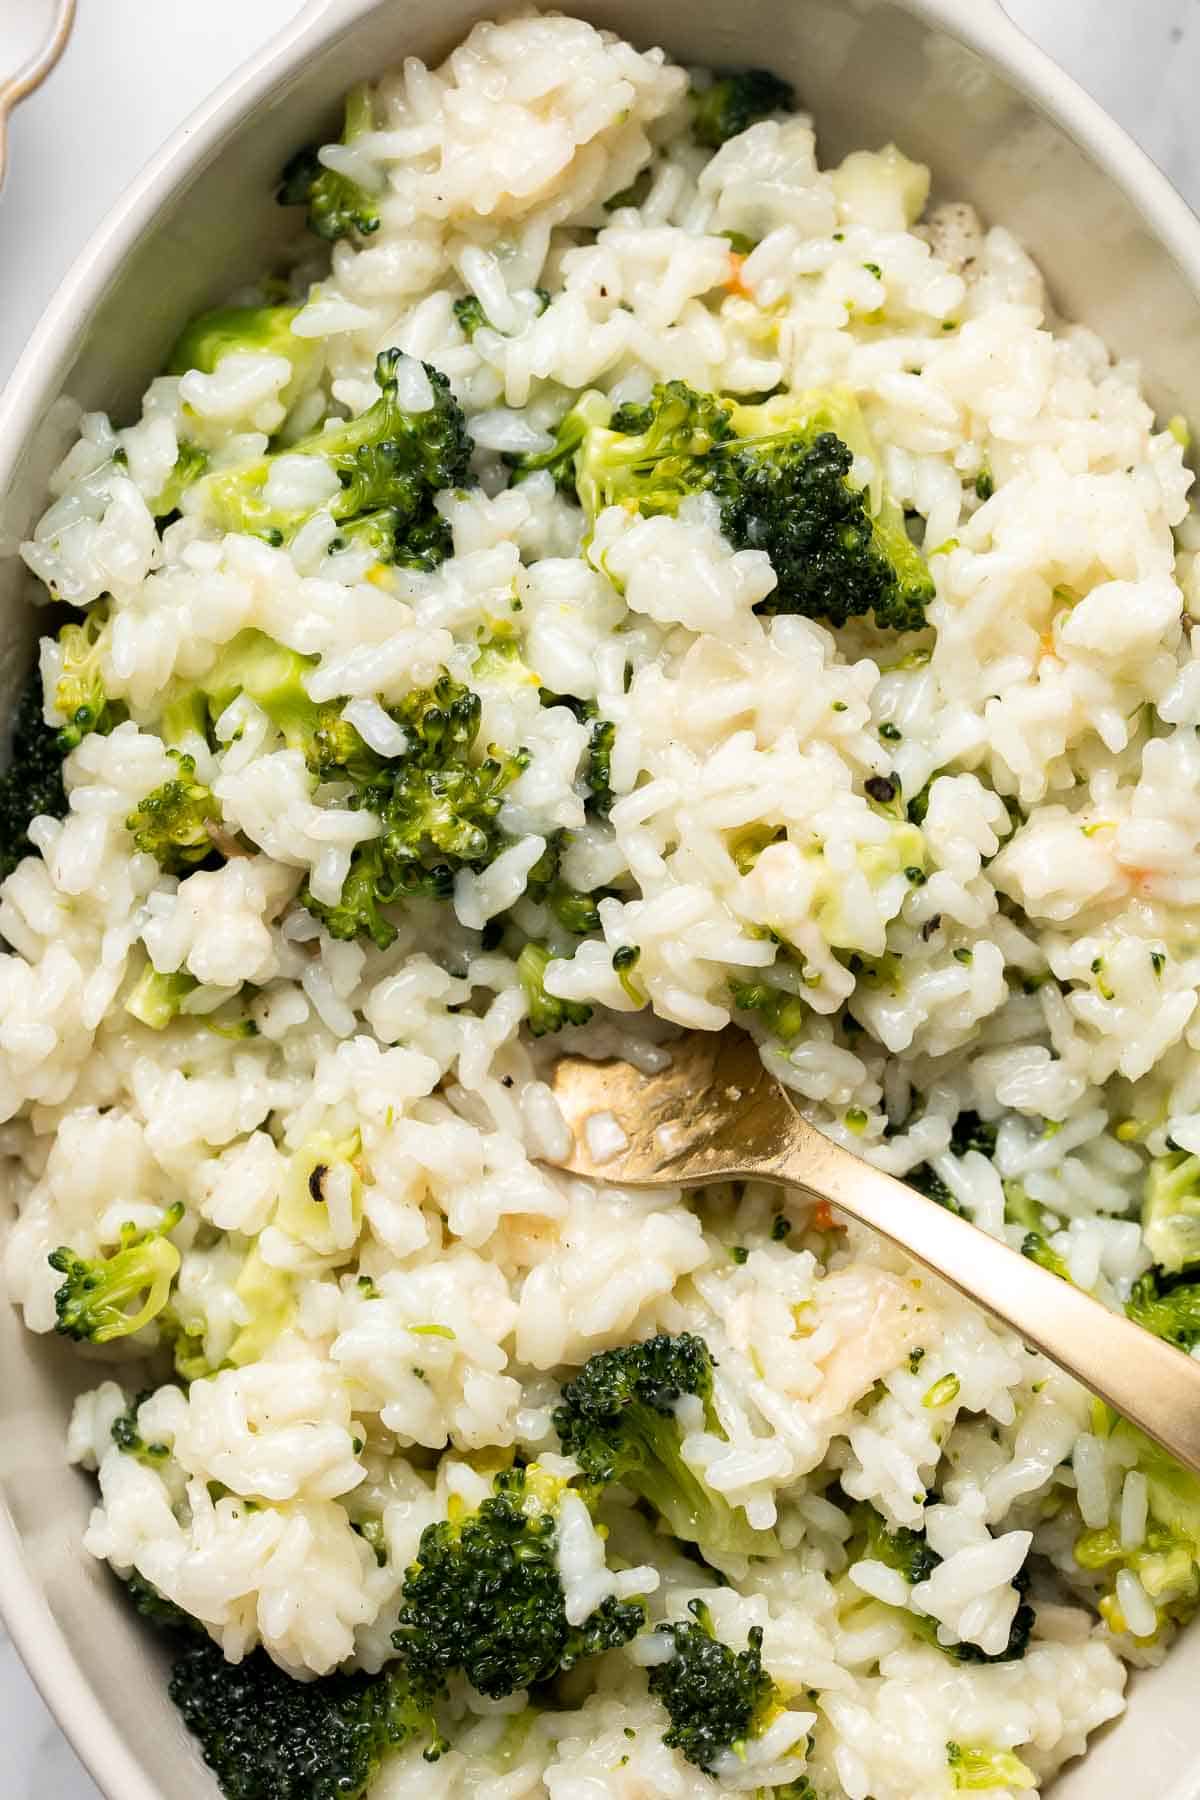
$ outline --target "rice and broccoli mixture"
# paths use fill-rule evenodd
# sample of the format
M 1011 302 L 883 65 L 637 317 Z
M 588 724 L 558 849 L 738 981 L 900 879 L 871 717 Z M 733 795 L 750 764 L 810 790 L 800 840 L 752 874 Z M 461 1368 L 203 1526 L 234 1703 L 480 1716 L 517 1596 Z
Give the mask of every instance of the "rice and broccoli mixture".
M 1132 368 L 1050 313 L 1038 271 L 1012 237 L 957 203 L 927 209 L 929 174 L 889 145 L 824 169 L 791 89 L 768 74 L 694 75 L 574 20 L 531 14 L 479 26 L 436 72 L 413 60 L 349 96 L 341 141 L 294 157 L 279 192 L 298 220 L 289 266 L 189 324 L 135 422 L 85 415 L 24 558 L 55 608 L 1 798 L 7 876 L 0 897 L 0 1138 L 17 1201 L 6 1278 L 30 1328 L 80 1340 L 113 1371 L 76 1403 L 68 1451 L 100 1484 L 87 1539 L 171 1642 L 171 1692 L 229 1800 L 433 1797 L 899 1800 L 1034 1793 L 1122 1707 L 1127 1665 L 1154 1662 L 1200 1600 L 1200 1487 L 1019 1340 L 829 1208 L 755 1186 L 644 1195 L 560 1176 L 566 1134 L 545 1078 L 560 1049 L 662 1065 L 679 1030 L 745 1025 L 804 1112 L 837 1138 L 1187 1350 L 1200 1341 L 1200 669 L 1186 629 L 1200 594 L 1180 424 L 1159 431 Z

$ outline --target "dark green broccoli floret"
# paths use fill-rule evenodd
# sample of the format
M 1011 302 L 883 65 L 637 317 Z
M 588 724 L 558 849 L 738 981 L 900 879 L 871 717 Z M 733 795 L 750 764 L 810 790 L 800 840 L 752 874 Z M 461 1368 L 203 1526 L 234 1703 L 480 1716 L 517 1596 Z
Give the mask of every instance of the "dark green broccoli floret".
M 663 1333 L 646 1341 L 595 1354 L 565 1386 L 553 1419 L 564 1453 L 577 1459 L 586 1480 L 597 1485 L 618 1481 L 640 1495 L 666 1523 L 676 1538 L 701 1544 L 707 1557 L 778 1554 L 774 1533 L 751 1528 L 742 1510 L 733 1508 L 709 1488 L 681 1456 L 681 1432 L 675 1409 L 682 1396 L 695 1396 L 705 1404 L 708 1429 L 721 1433 L 712 1408 L 712 1358 L 703 1339 L 685 1332 L 675 1337 Z
M 601 888 L 589 893 L 574 889 L 560 878 L 559 869 L 566 833 L 559 832 L 551 837 L 543 854 L 529 871 L 525 888 L 531 900 L 545 907 L 563 928 L 575 935 L 582 936 L 599 929 L 598 903 L 600 899 L 612 896 L 616 890 Z
M 611 783 L 611 762 L 616 729 L 614 722 L 606 719 L 597 719 L 593 724 L 584 776 L 588 789 L 588 809 L 602 818 L 607 818 L 615 798 Z
M 81 622 L 68 622 L 57 635 L 63 658 L 53 697 L 54 708 L 64 716 L 65 722 L 59 733 L 59 745 L 64 754 L 77 746 L 85 735 L 94 731 L 106 734 L 125 717 L 124 707 L 108 700 L 100 667 L 103 652 L 107 647 L 108 607 L 102 602 L 91 605 Z
M 220 809 L 208 785 L 195 779 L 195 759 L 189 754 L 173 751 L 180 772 L 144 798 L 125 822 L 137 850 L 154 855 L 165 870 L 175 873 L 205 860 L 214 850 L 209 826 L 220 821 Z
M 515 485 L 542 469 L 550 471 L 559 490 L 573 498 L 577 497 L 576 474 L 576 457 L 590 426 L 607 423 L 610 407 L 605 397 L 592 390 L 583 395 L 577 405 L 566 414 L 557 430 L 554 444 L 546 451 L 525 453 L 507 458 L 511 469 L 511 484 Z
M 891 1529 L 872 1505 L 862 1501 L 851 1509 L 855 1533 L 851 1546 L 851 1562 L 863 1559 L 878 1561 L 899 1572 L 910 1586 L 928 1579 L 944 1559 L 927 1544 L 925 1534 L 902 1527 Z M 972 1644 L 963 1642 L 947 1645 L 939 1641 L 937 1621 L 932 1617 L 907 1610 L 903 1611 L 904 1624 L 919 1638 L 938 1649 L 951 1660 L 962 1663 L 1002 1663 L 1021 1659 L 1026 1653 L 1036 1617 L 1026 1598 L 1030 1583 L 1028 1568 L 1022 1568 L 1012 1582 L 1020 1600 L 1011 1625 L 1008 1643 L 1002 1651 L 991 1655 Z
M 977 1151 L 990 1159 L 994 1155 L 998 1128 L 995 1123 L 982 1120 L 974 1110 L 964 1110 L 959 1113 L 951 1132 L 950 1148 L 956 1156 L 964 1156 L 969 1151 Z
M 38 816 L 63 817 L 68 809 L 62 777 L 62 751 L 57 730 L 45 724 L 42 715 L 42 680 L 36 668 L 24 686 L 15 708 L 9 769 L 0 776 L 0 880 L 7 876 L 22 858 L 34 852 L 28 837 L 28 825 Z
M 451 528 L 445 519 L 435 512 L 414 523 L 407 522 L 401 508 L 385 507 L 361 515 L 343 524 L 330 546 L 331 553 L 353 548 L 367 548 L 378 563 L 427 572 L 434 570 L 452 553 L 453 543 Z
M 164 1596 L 135 1570 L 125 1579 L 125 1586 L 137 1612 L 157 1628 L 166 1632 L 205 1635 L 201 1623 Z
M 182 1258 L 168 1236 L 182 1218 L 183 1208 L 178 1203 L 170 1208 L 159 1225 L 145 1231 L 128 1224 L 121 1229 L 118 1249 L 109 1257 L 84 1258 L 68 1247 L 60 1247 L 49 1255 L 50 1266 L 66 1278 L 55 1294 L 56 1330 L 74 1339 L 103 1344 L 136 1332 L 150 1322 L 165 1306 Z
M 698 144 L 715 149 L 747 129 L 752 123 L 773 113 L 790 111 L 794 105 L 794 90 L 790 84 L 766 70 L 750 69 L 717 76 L 706 89 L 691 95 L 691 133 Z
M 123 1412 L 117 1416 L 111 1427 L 112 1439 L 119 1449 L 149 1466 L 160 1465 L 170 1457 L 169 1445 L 158 1442 L 147 1443 L 138 1429 L 138 1413 L 141 1406 L 150 1396 L 152 1390 L 144 1390 L 131 1400 Z
M 739 1010 L 757 1013 L 770 1034 L 786 1042 L 794 1040 L 803 1027 L 806 1015 L 805 1005 L 800 997 L 772 985 L 763 980 L 743 981 L 731 977 L 728 984 L 733 1005 Z
M 378 231 L 380 223 L 378 200 L 347 176 L 325 167 L 319 160 L 318 146 L 309 146 L 297 152 L 283 168 L 276 200 L 282 205 L 306 205 L 308 226 L 317 236 L 331 241 L 354 234 L 364 238 Z M 344 145 L 374 128 L 373 100 L 369 87 L 364 83 L 351 90 L 346 99 L 345 120 L 341 140 Z
M 186 1648 L 174 1664 L 168 1690 L 227 1800 L 361 1800 L 388 1755 L 407 1742 L 426 1741 L 430 1761 L 444 1749 L 428 1700 L 414 1687 L 403 1664 L 392 1664 L 376 1675 L 334 1673 L 307 1684 L 290 1677 L 259 1648 L 237 1665 L 227 1662 L 221 1648 L 206 1638 Z
M 434 403 L 424 411 L 406 412 L 399 403 L 396 369 L 402 353 L 391 348 L 377 356 L 374 375 L 381 395 L 365 412 L 312 433 L 281 450 L 205 477 L 200 488 L 202 510 L 221 530 L 256 534 L 280 543 L 290 538 L 309 515 L 307 509 L 283 510 L 267 501 L 265 489 L 278 455 L 317 457 L 326 463 L 337 477 L 340 489 L 325 505 L 339 526 L 385 509 L 392 515 L 385 528 L 375 523 L 392 547 L 392 560 L 403 561 L 409 533 L 416 534 L 418 565 L 431 566 L 433 551 L 446 540 L 433 504 L 437 492 L 466 483 L 472 446 L 461 411 L 442 372 L 424 364 Z
M 418 1682 L 438 1692 L 451 1672 L 460 1671 L 482 1693 L 495 1700 L 566 1671 L 583 1658 L 628 1642 L 643 1626 L 646 1614 L 639 1602 L 608 1599 L 579 1626 L 569 1625 L 556 1561 L 557 1513 L 565 1483 L 534 1466 L 503 1471 L 476 1511 L 425 1527 L 415 1560 L 406 1573 L 395 1641 Z
M 1071 1282 L 1069 1269 L 1064 1259 L 1050 1245 L 1042 1232 L 1034 1230 L 1027 1232 L 1021 1243 L 1020 1250 L 1022 1255 L 1065 1281 Z
M 854 393 L 842 387 L 781 396 L 743 406 L 674 381 L 656 386 L 649 402 L 621 407 L 607 424 L 592 422 L 574 459 L 579 499 L 592 519 L 610 504 L 634 505 L 644 514 L 674 512 L 689 494 L 708 491 L 719 501 L 722 532 L 737 548 L 763 549 L 771 559 L 778 585 L 757 610 L 825 618 L 834 625 L 871 612 L 881 628 L 901 630 L 920 628 L 934 588 L 923 558 L 908 537 L 902 510 L 877 482 L 865 487 L 854 477 L 856 462 L 878 463 Z
M 517 960 L 517 973 L 526 999 L 530 1032 L 535 1036 L 558 1031 L 566 1025 L 585 1025 L 593 1014 L 591 1006 L 583 1003 L 560 999 L 547 993 L 544 983 L 545 971 L 554 953 L 545 945 L 531 940 L 524 946 Z
M 487 317 L 479 300 L 474 294 L 469 294 L 454 300 L 453 311 L 456 322 L 469 341 L 482 326 L 491 329 L 491 322 Z
M 716 1637 L 708 1609 L 701 1600 L 688 1602 L 693 1621 L 660 1624 L 655 1631 L 671 1639 L 674 1651 L 668 1661 L 651 1667 L 648 1679 L 649 1691 L 662 1702 L 671 1722 L 662 1739 L 695 1765 L 711 1773 L 723 1752 L 743 1753 L 746 1741 L 760 1734 L 781 1704 L 778 1689 L 761 1664 L 762 1629 L 756 1626 L 748 1632 L 748 1648 L 736 1653 Z
M 1141 1217 L 1146 1244 L 1156 1264 L 1169 1274 L 1178 1274 L 1200 1264 L 1200 1157 L 1181 1150 L 1174 1150 L 1153 1160 L 1146 1176 Z
M 1200 1342 L 1200 1282 L 1164 1278 L 1155 1270 L 1147 1270 L 1134 1284 L 1125 1309 L 1128 1316 L 1153 1334 L 1189 1352 Z
M 525 752 L 506 754 L 494 749 L 477 763 L 471 760 L 481 716 L 480 697 L 446 674 L 431 688 L 416 691 L 390 710 L 409 740 L 402 755 L 367 771 L 350 805 L 376 812 L 382 823 L 381 835 L 356 849 L 339 904 L 327 906 L 305 892 L 303 901 L 337 938 L 367 935 L 385 949 L 396 931 L 379 909 L 407 897 L 448 898 L 457 868 L 481 869 L 494 859 L 506 842 L 497 822 L 505 790 L 527 764 Z
M 928 1163 L 922 1163 L 905 1175 L 906 1182 L 945 1209 L 961 1217 L 970 1217 L 969 1212 L 954 1195 L 948 1185 Z

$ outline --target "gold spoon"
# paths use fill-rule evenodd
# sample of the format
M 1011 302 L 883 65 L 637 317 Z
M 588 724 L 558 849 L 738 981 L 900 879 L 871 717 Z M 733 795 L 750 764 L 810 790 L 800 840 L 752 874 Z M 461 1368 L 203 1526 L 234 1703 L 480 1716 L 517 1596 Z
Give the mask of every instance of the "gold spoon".
M 561 1167 L 592 1180 L 644 1187 L 704 1184 L 721 1180 L 756 1179 L 802 1189 L 871 1227 L 996 1316 L 1192 1470 L 1200 1473 L 1200 1363 L 911 1188 L 838 1145 L 801 1117 L 746 1035 L 732 1028 L 718 1034 L 692 1033 L 671 1044 L 671 1065 L 650 1075 L 627 1063 L 563 1056 L 554 1068 L 553 1089 L 575 1144 Z

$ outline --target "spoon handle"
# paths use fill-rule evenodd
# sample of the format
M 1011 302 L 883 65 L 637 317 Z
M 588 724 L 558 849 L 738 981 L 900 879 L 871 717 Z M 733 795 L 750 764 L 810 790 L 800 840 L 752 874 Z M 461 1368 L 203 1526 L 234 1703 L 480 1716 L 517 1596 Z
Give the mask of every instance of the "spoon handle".
M 1200 1363 L 900 1181 L 866 1163 L 801 1121 L 788 1151 L 774 1162 L 773 1177 L 824 1199 L 876 1231 L 992 1313 L 1110 1405 L 1186 1467 L 1200 1473 Z

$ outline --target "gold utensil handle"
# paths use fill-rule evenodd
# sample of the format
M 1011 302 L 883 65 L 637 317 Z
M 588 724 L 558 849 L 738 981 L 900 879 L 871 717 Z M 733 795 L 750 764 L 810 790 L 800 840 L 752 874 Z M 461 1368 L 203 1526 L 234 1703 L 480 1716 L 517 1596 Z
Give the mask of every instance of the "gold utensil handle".
M 805 1126 L 774 1170 L 775 1177 L 825 1199 L 878 1232 L 995 1315 L 1192 1470 L 1200 1473 L 1200 1363 L 953 1213 Z

